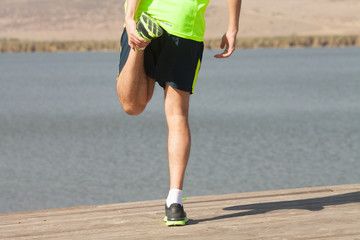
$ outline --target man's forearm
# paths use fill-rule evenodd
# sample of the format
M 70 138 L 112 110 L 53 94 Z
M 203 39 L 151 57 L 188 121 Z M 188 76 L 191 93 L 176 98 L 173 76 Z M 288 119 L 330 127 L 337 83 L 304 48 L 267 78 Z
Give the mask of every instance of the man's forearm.
M 242 0 L 228 0 L 229 18 L 228 32 L 237 33 L 239 28 L 239 22 L 241 7 Z
M 125 19 L 133 19 L 134 21 L 135 17 L 137 8 L 139 1 L 140 0 L 127 0 L 126 12 Z

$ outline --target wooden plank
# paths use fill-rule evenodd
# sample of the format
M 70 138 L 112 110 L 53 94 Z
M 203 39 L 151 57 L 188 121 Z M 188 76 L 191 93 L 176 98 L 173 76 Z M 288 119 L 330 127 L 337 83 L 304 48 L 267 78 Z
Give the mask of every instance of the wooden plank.
M 187 199 L 184 205 L 190 219 L 189 224 L 183 227 L 166 227 L 162 220 L 164 212 L 164 200 L 115 204 L 96 206 L 86 206 L 18 213 L 0 214 L 0 239 L 61 239 L 162 239 L 168 237 L 179 239 L 298 239 L 360 239 L 360 184 L 349 185 L 259 192 L 195 197 Z

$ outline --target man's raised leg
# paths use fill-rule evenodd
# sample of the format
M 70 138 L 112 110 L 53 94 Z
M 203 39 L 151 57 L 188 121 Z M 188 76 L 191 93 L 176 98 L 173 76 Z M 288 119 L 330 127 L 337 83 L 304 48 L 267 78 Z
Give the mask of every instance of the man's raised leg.
M 147 104 L 150 100 L 153 94 L 155 82 L 156 81 L 146 76 L 144 65 L 144 51 L 134 50 L 130 49 L 130 52 L 126 63 L 118 77 L 117 84 L 117 90 L 119 101 L 120 101 L 125 112 L 131 115 L 137 115 L 141 113 L 145 108 Z

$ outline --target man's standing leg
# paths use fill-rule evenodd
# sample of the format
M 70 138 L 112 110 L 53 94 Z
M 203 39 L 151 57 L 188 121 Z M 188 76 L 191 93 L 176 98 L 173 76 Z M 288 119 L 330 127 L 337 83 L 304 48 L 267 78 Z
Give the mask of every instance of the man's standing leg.
M 172 88 L 172 87 L 166 84 L 165 89 L 165 113 L 168 126 L 168 155 L 169 161 L 170 183 L 170 191 L 166 203 L 166 220 L 168 225 L 183 225 L 187 220 L 182 204 L 181 197 L 185 172 L 189 157 L 190 152 L 191 138 L 188 120 L 189 103 L 190 93 Z
M 168 155 L 169 159 L 170 181 L 170 189 L 182 189 L 184 176 L 187 164 L 189 158 L 190 150 L 191 139 L 190 130 L 188 122 L 188 118 L 189 102 L 190 93 L 173 88 L 167 84 L 165 90 L 165 113 L 168 126 Z

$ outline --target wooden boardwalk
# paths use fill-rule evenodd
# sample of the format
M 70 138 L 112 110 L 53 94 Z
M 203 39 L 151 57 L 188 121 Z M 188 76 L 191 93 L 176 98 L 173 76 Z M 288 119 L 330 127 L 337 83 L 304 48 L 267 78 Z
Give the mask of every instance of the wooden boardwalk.
M 334 239 L 338 240 L 355 239 L 360 239 L 360 184 L 351 185 L 257 192 L 198 197 L 192 197 L 185 201 L 184 205 L 190 220 L 188 226 L 178 227 L 166 227 L 162 220 L 164 212 L 164 200 L 126 203 L 97 206 L 87 206 L 18 213 L 0 214 L 0 239 L 12 240 L 17 239 L 69 239 L 73 240 L 82 239 L 95 239 L 99 240 L 118 239 L 172 239 L 279 239 Z

